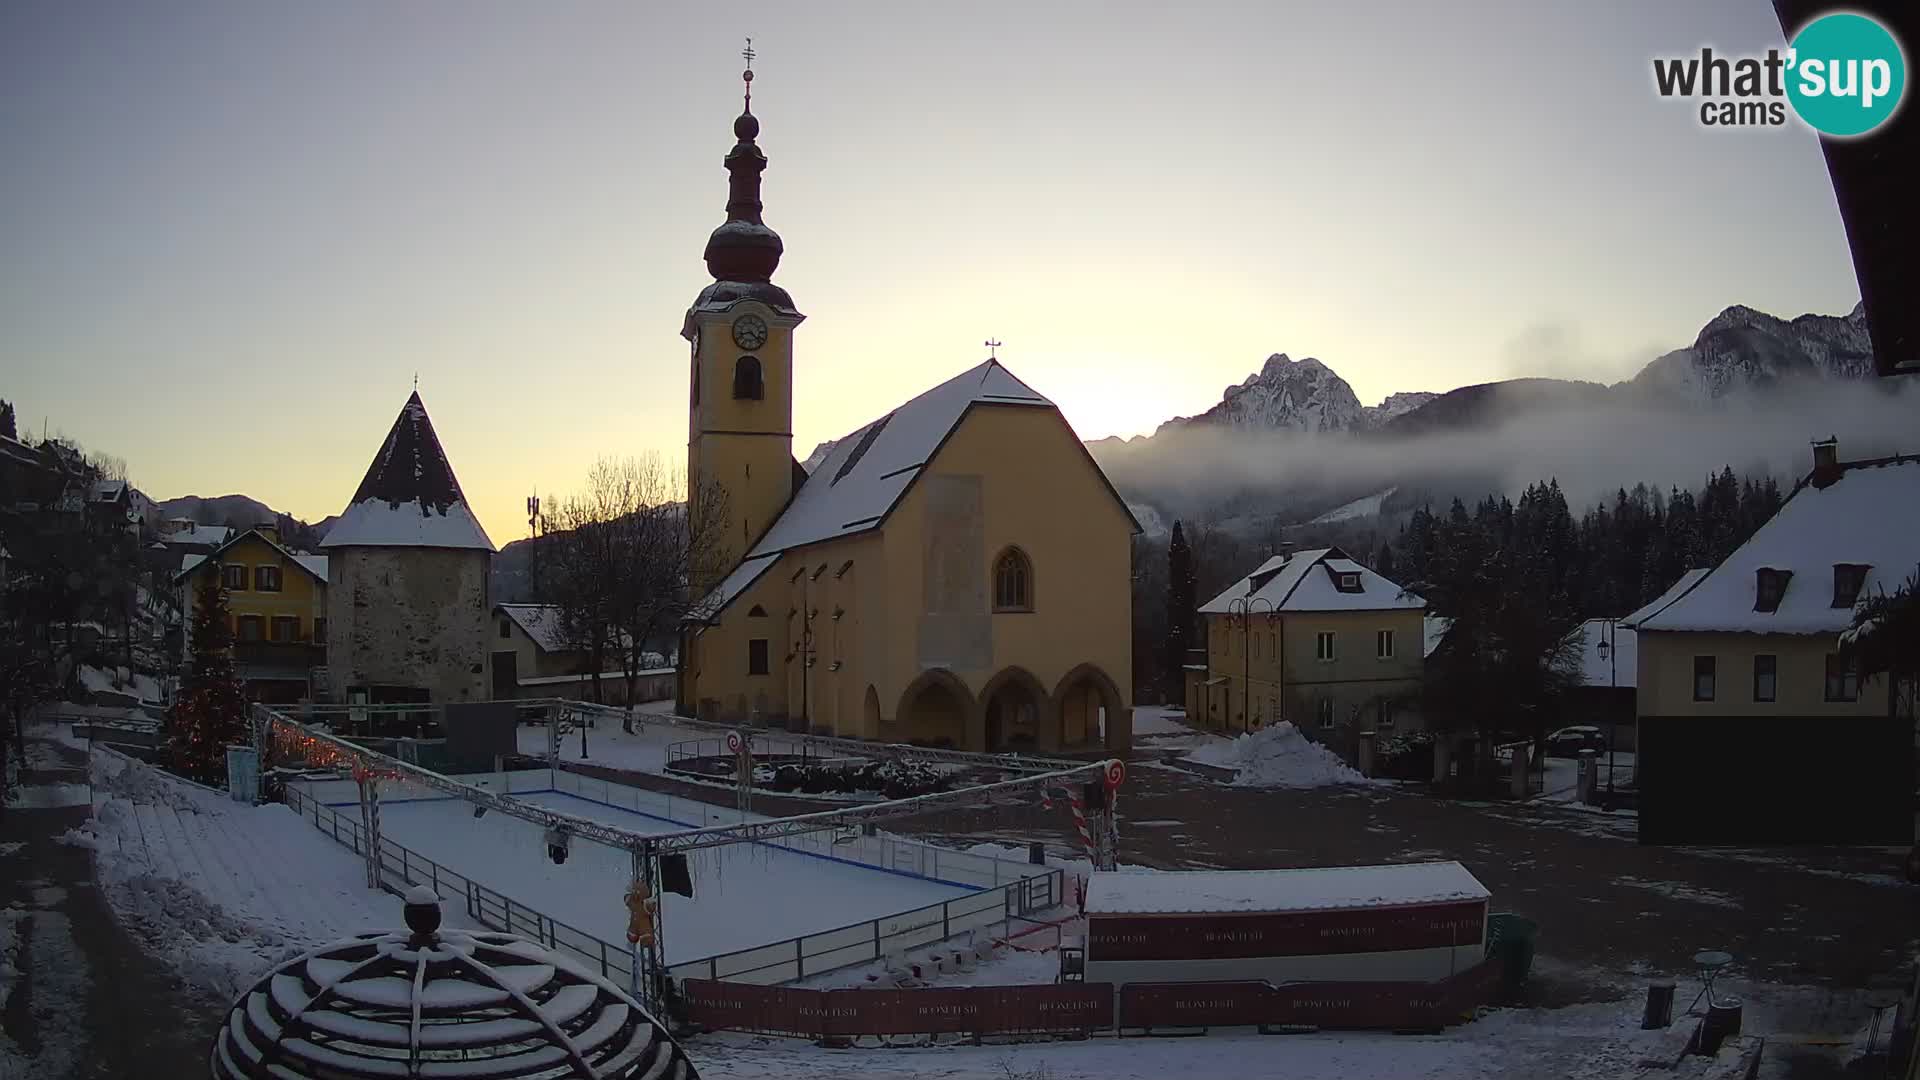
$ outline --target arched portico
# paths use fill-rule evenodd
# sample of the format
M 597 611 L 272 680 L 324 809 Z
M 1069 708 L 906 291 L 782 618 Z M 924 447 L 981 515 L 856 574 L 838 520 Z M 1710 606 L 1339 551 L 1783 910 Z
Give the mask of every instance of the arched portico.
M 1050 730 L 1051 700 L 1044 686 L 1030 671 L 1018 666 L 1008 666 L 990 678 L 979 695 L 982 711 L 983 749 L 989 752 L 1042 750 L 1054 748 L 1054 731 Z
M 1070 670 L 1057 684 L 1051 698 L 1053 705 L 1053 723 L 1058 734 L 1058 747 L 1062 749 L 1088 749 L 1102 746 L 1101 723 L 1103 711 L 1105 722 L 1105 748 L 1124 751 L 1131 743 L 1131 715 L 1117 684 L 1098 665 L 1083 663 Z
M 971 722 L 979 714 L 975 697 L 963 682 L 950 671 L 943 669 L 928 669 L 917 676 L 902 693 L 892 725 L 892 740 L 927 745 L 945 745 L 957 748 L 970 748 L 976 744 L 969 740 Z

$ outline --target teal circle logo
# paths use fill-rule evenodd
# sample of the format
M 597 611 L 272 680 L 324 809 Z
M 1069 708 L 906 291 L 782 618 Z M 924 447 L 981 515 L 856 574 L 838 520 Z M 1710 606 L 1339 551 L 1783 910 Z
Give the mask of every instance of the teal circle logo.
M 1898 42 L 1884 26 L 1868 16 L 1844 12 L 1823 16 L 1805 25 L 1791 42 L 1787 96 L 1799 117 L 1824 135 L 1847 137 L 1869 133 L 1890 118 L 1900 105 L 1905 86 L 1905 59 Z

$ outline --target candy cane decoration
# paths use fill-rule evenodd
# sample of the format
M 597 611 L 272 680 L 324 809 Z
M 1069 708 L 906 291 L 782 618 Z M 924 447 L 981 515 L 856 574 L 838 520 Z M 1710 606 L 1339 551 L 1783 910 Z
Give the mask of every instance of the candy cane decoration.
M 1083 794 L 1070 788 L 1068 793 L 1077 835 L 1083 848 L 1091 855 L 1095 850 L 1087 820 Z

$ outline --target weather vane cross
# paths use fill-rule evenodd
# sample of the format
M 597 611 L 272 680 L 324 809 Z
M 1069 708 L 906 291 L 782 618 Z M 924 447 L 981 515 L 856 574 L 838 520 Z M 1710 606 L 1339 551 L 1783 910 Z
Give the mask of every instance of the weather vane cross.
M 745 46 L 741 54 L 745 60 L 746 66 L 742 76 L 745 83 L 745 98 L 747 111 L 750 111 L 751 91 L 751 83 L 753 79 L 752 63 L 757 54 L 751 44 L 751 37 L 747 37 Z
M 988 339 L 982 343 L 990 349 L 990 359 L 997 359 L 997 350 L 1003 343 L 997 340 Z

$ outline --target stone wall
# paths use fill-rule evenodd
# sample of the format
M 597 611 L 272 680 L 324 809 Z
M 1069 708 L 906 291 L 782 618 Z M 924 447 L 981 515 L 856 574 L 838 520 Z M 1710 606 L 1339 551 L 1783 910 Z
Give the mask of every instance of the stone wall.
M 348 688 L 374 685 L 424 687 L 435 704 L 488 699 L 487 668 L 491 606 L 488 591 L 491 554 L 487 551 L 401 547 L 345 547 L 329 551 L 329 618 L 328 679 L 333 701 L 346 702 Z

